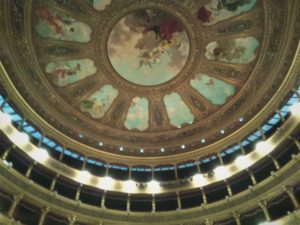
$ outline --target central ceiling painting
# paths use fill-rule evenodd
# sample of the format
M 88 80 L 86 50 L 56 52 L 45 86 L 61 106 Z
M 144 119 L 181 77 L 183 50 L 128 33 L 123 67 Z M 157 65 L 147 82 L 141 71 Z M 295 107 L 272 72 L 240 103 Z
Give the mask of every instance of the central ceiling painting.
M 184 67 L 188 59 L 190 46 L 187 32 L 185 28 L 177 18 L 157 9 L 145 9 L 132 12 L 124 16 L 113 28 L 108 41 L 108 55 L 111 63 L 116 72 L 126 80 L 135 84 L 148 86 L 162 84 L 174 78 Z

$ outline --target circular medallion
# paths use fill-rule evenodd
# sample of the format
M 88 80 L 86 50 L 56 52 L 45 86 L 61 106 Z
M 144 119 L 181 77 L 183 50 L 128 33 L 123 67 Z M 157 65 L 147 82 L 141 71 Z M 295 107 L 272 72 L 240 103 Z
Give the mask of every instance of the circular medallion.
M 190 47 L 188 35 L 186 30 L 182 23 L 175 17 L 161 10 L 155 9 L 138 10 L 126 15 L 117 22 L 113 28 L 110 34 L 107 45 L 109 58 L 112 65 L 116 72 L 124 79 L 135 84 L 149 86 L 162 84 L 174 78 L 184 67 L 188 59 Z

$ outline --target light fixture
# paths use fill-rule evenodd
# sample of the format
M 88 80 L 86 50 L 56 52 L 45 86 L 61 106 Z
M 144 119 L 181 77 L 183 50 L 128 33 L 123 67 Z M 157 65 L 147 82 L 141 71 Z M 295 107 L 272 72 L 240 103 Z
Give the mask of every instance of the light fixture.
M 144 153 L 144 149 L 140 149 L 140 153 Z
M 46 149 L 41 148 L 37 148 L 39 149 L 36 149 L 32 152 L 30 154 L 34 160 L 36 160 L 38 162 L 42 163 L 48 159 L 49 157 L 49 155 Z
M 257 143 L 255 147 L 255 148 L 257 152 L 257 153 L 262 154 L 267 154 L 272 150 L 272 146 L 269 142 L 265 141 L 261 141 Z
M 108 190 L 111 189 L 111 188 L 113 184 L 113 179 L 110 177 L 107 176 L 100 178 L 98 185 L 99 187 L 100 188 L 104 190 Z
M 223 166 L 220 166 L 216 168 L 215 167 L 214 172 L 216 177 L 220 179 L 226 179 L 230 175 L 228 170 L 227 168 Z
M 205 138 L 201 139 L 201 143 L 203 143 L 203 144 L 207 141 L 204 139 Z
M 244 120 L 243 116 L 242 118 L 241 116 L 239 119 L 239 122 L 243 122 Z
M 235 161 L 235 163 L 239 168 L 240 169 L 244 169 L 248 168 L 251 164 L 251 160 L 246 156 L 244 155 L 240 155 L 242 156 L 237 157 Z
M 201 174 L 195 174 L 193 177 L 192 181 L 195 185 L 200 187 L 204 186 L 205 179 L 203 175 Z
M 223 129 L 221 129 L 220 132 L 221 134 L 225 134 L 225 130 Z
M 181 149 L 185 149 L 187 147 L 185 145 L 181 145 Z
M 128 193 L 134 193 L 136 188 L 137 188 L 136 182 L 132 180 L 126 180 L 128 181 L 124 181 L 123 188 L 124 186 L 124 191 Z
M 296 116 L 300 116 L 300 102 L 296 102 L 298 103 L 293 104 L 290 108 L 291 113 Z
M 121 146 L 120 148 L 119 146 L 119 150 L 122 151 L 125 149 Z
M 99 146 L 103 146 L 104 145 L 103 142 L 99 142 L 98 144 Z
M 91 177 L 92 176 L 90 172 L 85 170 L 81 170 L 83 171 L 78 171 L 78 172 L 76 176 L 78 182 L 83 183 L 87 182 Z
M 16 131 L 15 133 L 10 136 L 11 139 L 14 143 L 15 144 L 19 146 L 23 146 L 29 143 L 29 137 L 27 133 L 20 132 Z
M 162 153 L 166 151 L 165 150 L 164 148 L 161 148 L 161 151 Z
M 5 128 L 6 126 L 11 124 L 11 118 L 8 114 L 4 113 L 1 111 L 0 112 L 0 128 Z

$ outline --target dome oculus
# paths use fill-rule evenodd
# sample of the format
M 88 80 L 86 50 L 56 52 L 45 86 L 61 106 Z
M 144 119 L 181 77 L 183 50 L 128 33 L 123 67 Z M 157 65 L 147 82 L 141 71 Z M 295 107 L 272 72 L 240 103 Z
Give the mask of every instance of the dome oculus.
M 173 78 L 182 70 L 188 59 L 190 47 L 188 36 L 184 26 L 173 16 L 168 14 L 161 10 L 153 9 L 146 9 L 132 12 L 121 18 L 113 28 L 108 39 L 108 54 L 111 64 L 118 74 L 126 80 L 135 84 L 149 86 L 165 83 Z

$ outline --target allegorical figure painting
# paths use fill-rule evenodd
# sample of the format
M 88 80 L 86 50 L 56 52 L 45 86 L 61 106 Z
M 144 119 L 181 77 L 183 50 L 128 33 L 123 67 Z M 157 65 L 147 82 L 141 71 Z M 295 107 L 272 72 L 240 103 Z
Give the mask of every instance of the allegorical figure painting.
M 91 39 L 90 35 L 92 31 L 88 25 L 58 11 L 45 5 L 46 6 L 41 6 L 35 9 L 35 13 L 37 17 L 37 22 L 35 25 L 35 29 L 38 34 L 44 38 L 59 40 L 66 41 L 73 41 L 83 43 L 89 42 Z
M 207 4 L 199 9 L 198 12 L 197 16 L 200 21 L 206 26 L 212 25 L 216 23 L 230 18 L 241 14 L 242 13 L 250 11 L 255 5 L 257 0 L 212 0 Z
M 224 62 L 228 63 L 241 64 L 247 64 L 251 62 L 255 59 L 257 55 L 256 50 L 258 48 L 259 44 L 258 40 L 254 37 L 251 36 L 249 37 L 238 38 L 216 41 L 209 43 L 206 47 L 205 57 L 210 60 L 215 60 Z
M 138 129 L 136 130 L 142 131 L 147 129 L 149 125 L 149 102 L 147 98 L 143 97 L 134 97 L 131 102 L 130 107 L 127 113 L 126 118 L 124 122 L 124 126 L 129 130 Z
M 101 11 L 105 10 L 106 7 L 111 4 L 112 0 L 88 0 L 87 3 L 91 5 L 94 8 L 99 11 Z
M 169 94 L 164 96 L 163 100 L 165 105 L 168 117 L 170 121 L 170 124 L 178 128 L 180 128 L 184 125 L 193 123 L 195 118 L 191 111 L 182 99 L 180 95 L 175 92 L 173 92 Z
M 118 74 L 127 80 L 133 83 L 143 85 L 155 85 L 163 83 L 175 77 L 183 68 L 187 61 L 189 53 L 189 41 L 187 32 L 181 22 L 177 18 L 159 10 L 147 9 L 133 12 L 123 17 L 113 28 L 109 37 L 108 44 L 108 55 L 112 65 Z
M 226 82 L 207 75 L 205 74 L 200 73 L 194 76 L 196 77 L 190 81 L 191 86 L 199 92 L 199 93 L 213 104 L 216 105 L 221 105 L 226 103 L 227 99 L 235 94 L 235 88 L 233 84 L 226 83 Z
M 102 88 L 94 93 L 82 102 L 80 107 L 82 112 L 86 112 L 90 114 L 92 118 L 97 119 L 102 118 L 118 95 L 119 93 L 120 92 L 111 85 L 104 85 Z
M 45 72 L 48 74 L 49 78 L 54 85 L 61 87 L 63 87 L 76 82 L 96 73 L 97 69 L 95 66 L 93 61 L 89 59 L 80 59 L 78 60 L 65 60 L 53 62 L 51 62 L 46 65 Z

